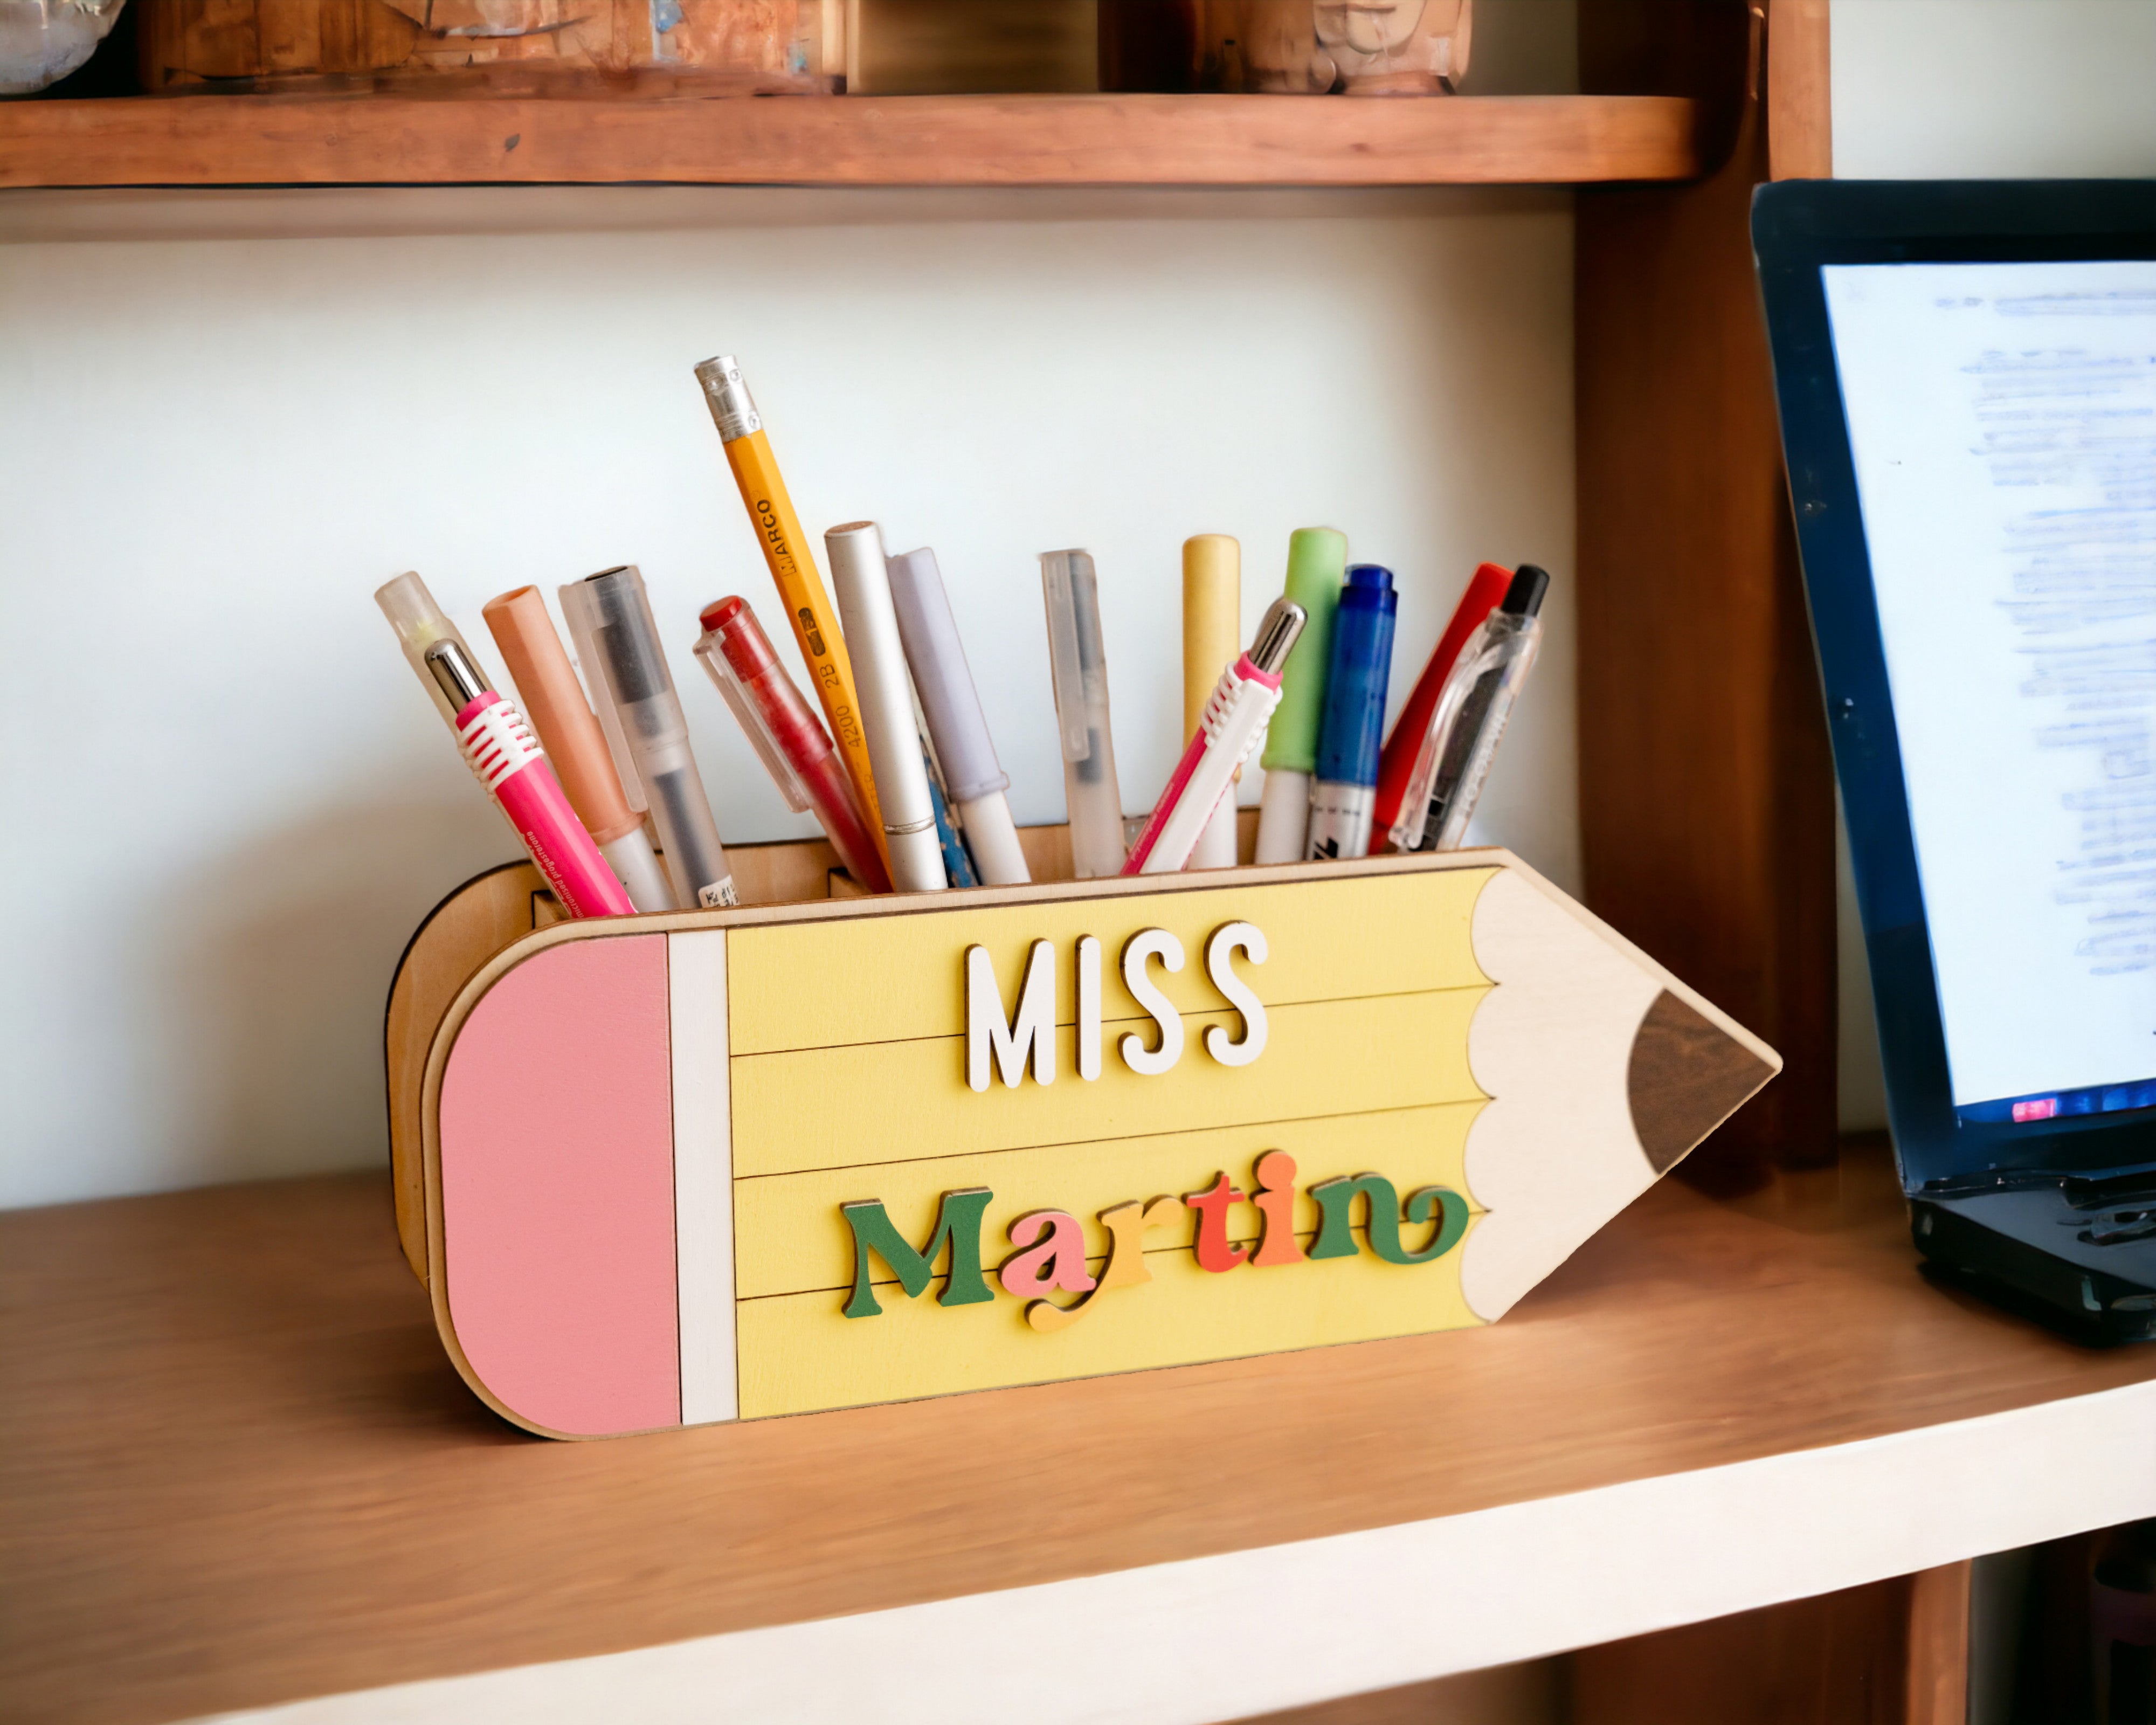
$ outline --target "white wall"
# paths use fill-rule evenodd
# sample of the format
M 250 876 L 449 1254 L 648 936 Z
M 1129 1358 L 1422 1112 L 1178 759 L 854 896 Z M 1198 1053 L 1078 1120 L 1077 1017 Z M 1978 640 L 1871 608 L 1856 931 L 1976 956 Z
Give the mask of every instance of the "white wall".
M 1832 0 L 1830 25 L 1835 172 L 1844 178 L 1922 178 L 2146 176 L 2156 172 L 2156 6 L 2148 0 Z
M 1400 694 L 1477 559 L 1543 561 L 1557 577 L 1549 645 L 1485 799 L 1482 830 L 1568 884 L 1578 876 L 1573 743 L 1570 215 L 1562 193 L 876 194 L 628 189 L 11 195 L 0 203 L 0 628 L 10 646 L 0 803 L 8 809 L 0 1204 L 16 1205 L 367 1163 L 383 1156 L 380 1013 L 399 951 L 429 906 L 472 872 L 516 854 L 405 666 L 370 595 L 391 574 L 417 567 L 479 646 L 480 602 L 519 583 L 552 585 L 623 560 L 641 563 L 666 624 L 723 833 L 738 841 L 801 833 L 686 655 L 699 605 L 737 589 L 769 611 L 770 587 L 689 367 L 721 348 L 742 357 L 808 530 L 875 515 L 895 549 L 932 542 L 952 588 L 1021 820 L 1061 815 L 1035 552 L 1081 543 L 1099 557 L 1126 807 L 1147 806 L 1179 746 L 1178 544 L 1194 531 L 1233 531 L 1245 542 L 1246 618 L 1277 591 L 1290 529 L 1332 522 L 1401 576 Z
M 1835 175 L 1853 179 L 2156 176 L 2156 0 L 1833 0 L 1830 18 L 1833 143 Z M 1844 842 L 1840 850 L 1840 1116 L 1845 1131 L 1884 1127 L 1886 1107 L 1866 956 Z

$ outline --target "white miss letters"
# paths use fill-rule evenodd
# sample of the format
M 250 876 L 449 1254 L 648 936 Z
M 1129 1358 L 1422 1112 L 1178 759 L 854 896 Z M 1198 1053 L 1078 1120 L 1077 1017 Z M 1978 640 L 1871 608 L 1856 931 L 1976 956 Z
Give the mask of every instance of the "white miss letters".
M 991 1062 L 1008 1088 L 1020 1084 L 1029 1060 L 1035 1082 L 1051 1085 L 1056 1077 L 1057 965 L 1055 947 L 1043 939 L 1030 948 L 1015 1011 L 1007 1013 L 988 950 L 976 944 L 965 952 L 967 1083 L 978 1093 L 989 1090 Z M 1171 1070 L 1184 1053 L 1185 1038 L 1181 1014 L 1157 983 L 1148 967 L 1156 959 L 1170 975 L 1183 970 L 1186 957 L 1180 940 L 1165 931 L 1149 928 L 1131 937 L 1121 953 L 1120 969 L 1125 988 L 1152 1021 L 1153 1046 L 1140 1034 L 1124 1034 L 1117 1042 L 1118 1055 L 1133 1072 L 1156 1076 Z M 1264 1005 L 1233 967 L 1233 955 L 1240 950 L 1253 965 L 1265 963 L 1268 949 L 1264 934 L 1249 922 L 1234 922 L 1216 929 L 1205 943 L 1205 968 L 1213 985 L 1242 1020 L 1242 1034 L 1233 1039 L 1223 1025 L 1209 1026 L 1202 1040 L 1208 1056 L 1224 1066 L 1240 1067 L 1256 1060 L 1266 1045 L 1267 1019 Z M 1098 1079 L 1102 1067 L 1101 944 L 1087 935 L 1075 946 L 1076 1060 L 1080 1079 Z

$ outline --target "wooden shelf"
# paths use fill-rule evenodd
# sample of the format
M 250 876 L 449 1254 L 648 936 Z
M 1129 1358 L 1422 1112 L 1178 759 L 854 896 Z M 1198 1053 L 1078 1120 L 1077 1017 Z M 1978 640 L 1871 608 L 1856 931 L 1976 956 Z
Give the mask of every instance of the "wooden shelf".
M 1358 101 L 1296 97 L 1101 95 L 880 98 L 556 100 L 363 96 L 193 96 L 0 103 L 0 187 L 62 187 L 655 182 L 839 185 L 1207 185 L 1353 186 L 1671 180 L 1699 172 L 1698 105 L 1685 98 L 1637 96 L 1498 97 Z
M 1752 1566 L 1787 1599 L 2137 1513 L 2118 1494 L 2148 1493 L 2146 1434 L 2156 1348 L 2091 1353 L 1921 1279 L 1892 1179 L 1875 1154 L 1815 1189 L 1731 1208 L 1665 1182 L 1494 1328 L 585 1445 L 528 1440 L 483 1410 L 447 1363 L 394 1238 L 386 1177 L 346 1175 L 0 1215 L 8 1394 L 0 1399 L 1 1683 L 11 1721 L 147 1722 L 773 1626 L 822 1635 L 840 1613 L 930 1612 L 886 1647 L 953 1635 L 945 1601 L 1050 1582 L 1096 1590 L 1075 1604 L 962 1632 L 1037 1661 L 1100 1589 L 1152 1587 L 1148 1612 L 1192 1611 L 1214 1583 L 1178 1560 L 1300 1564 L 1302 1617 L 1337 1591 L 1362 1618 L 1409 1610 L 1421 1633 L 1466 1635 L 1477 1664 L 1764 1604 L 1729 1578 Z M 885 1696 L 891 1665 L 747 1640 Z M 1355 1562 L 1368 1598 L 1323 1569 L 1358 1538 L 1394 1543 Z M 1451 1540 L 1452 1558 L 1409 1581 L 1410 1541 Z M 470 1693 L 442 1717 L 506 1717 L 516 1709 Z M 2087 1425 L 2103 1408 L 2131 1434 L 2107 1448 Z M 947 1682 L 992 1695 L 970 1653 Z M 1675 1565 L 1683 1584 L 1640 1581 L 1639 1563 Z M 1609 1531 L 1652 1513 L 1655 1542 Z M 1327 1625 L 1298 1620 L 1298 1645 L 1317 1649 Z M 1150 1640 L 1177 1642 L 1192 1625 L 1162 1620 Z M 1485 1613 L 1439 1599 L 1446 1577 Z M 1029 1691 L 1032 1717 L 1072 1717 Z

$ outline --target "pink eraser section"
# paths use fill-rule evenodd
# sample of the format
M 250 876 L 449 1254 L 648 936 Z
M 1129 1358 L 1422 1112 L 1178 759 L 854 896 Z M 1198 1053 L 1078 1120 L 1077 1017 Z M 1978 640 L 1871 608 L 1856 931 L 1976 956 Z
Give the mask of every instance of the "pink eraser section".
M 495 1398 L 525 1421 L 567 1435 L 599 1435 L 679 1425 L 680 1416 L 666 937 L 657 934 L 583 940 L 548 947 L 507 973 L 478 1003 L 458 1035 L 442 1079 L 439 1140 L 446 1286 L 451 1325 L 469 1365 Z

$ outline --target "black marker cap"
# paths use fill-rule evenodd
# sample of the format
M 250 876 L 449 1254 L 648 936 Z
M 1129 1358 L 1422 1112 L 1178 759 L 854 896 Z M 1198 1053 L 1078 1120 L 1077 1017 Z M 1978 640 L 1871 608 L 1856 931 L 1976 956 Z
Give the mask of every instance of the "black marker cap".
M 1503 614 L 1532 617 L 1537 614 L 1548 589 L 1550 578 L 1547 572 L 1537 565 L 1522 564 L 1513 575 L 1499 608 Z

